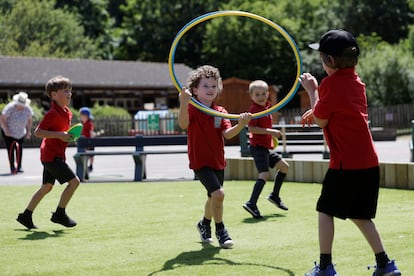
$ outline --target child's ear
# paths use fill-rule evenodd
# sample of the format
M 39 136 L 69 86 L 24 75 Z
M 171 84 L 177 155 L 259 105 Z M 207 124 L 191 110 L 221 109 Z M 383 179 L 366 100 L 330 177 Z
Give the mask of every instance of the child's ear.
M 328 66 L 332 68 L 336 68 L 335 62 L 335 58 L 333 56 L 329 55 L 328 56 L 329 62 Z

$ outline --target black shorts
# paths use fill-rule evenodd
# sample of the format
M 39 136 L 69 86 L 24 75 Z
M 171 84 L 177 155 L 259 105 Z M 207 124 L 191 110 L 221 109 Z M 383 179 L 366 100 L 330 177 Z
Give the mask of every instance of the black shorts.
M 55 161 L 51 162 L 42 162 L 42 163 L 44 167 L 43 174 L 43 179 L 42 183 L 44 184 L 51 183 L 49 184 L 54 184 L 56 179 L 57 180 L 58 180 L 60 184 L 66 183 L 76 177 L 74 173 L 63 159 L 59 158 L 56 158 Z
M 261 146 L 250 146 L 250 151 L 251 155 L 254 159 L 255 164 L 257 169 L 259 173 L 269 171 L 269 168 L 274 168 L 275 164 L 279 162 L 282 158 L 277 152 L 271 151 L 265 147 Z
M 206 188 L 208 197 L 211 197 L 211 193 L 215 191 L 220 189 L 223 185 L 224 179 L 224 170 L 216 170 L 209 167 L 204 167 L 202 168 L 194 171 L 197 177 L 203 185 Z
M 379 189 L 379 166 L 367 169 L 355 170 L 328 169 L 325 178 L 323 182 L 321 194 L 317 203 L 317 211 L 342 219 L 350 218 L 357 219 L 371 219 L 375 217 L 376 213 Z

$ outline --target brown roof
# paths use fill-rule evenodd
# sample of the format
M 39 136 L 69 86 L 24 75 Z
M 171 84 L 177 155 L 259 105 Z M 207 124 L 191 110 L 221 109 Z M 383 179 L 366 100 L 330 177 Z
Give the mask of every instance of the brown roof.
M 76 59 L 43 58 L 27 57 L 20 57 L 0 56 L 0 87 L 44 87 L 45 83 L 51 78 L 57 75 L 62 75 L 71 79 L 73 86 L 80 88 L 96 87 L 109 88 L 146 88 L 173 89 L 174 85 L 169 74 L 168 63 L 143 62 L 139 61 L 119 61 Z M 183 64 L 174 64 L 175 73 L 180 83 L 184 84 L 189 72 L 191 68 Z

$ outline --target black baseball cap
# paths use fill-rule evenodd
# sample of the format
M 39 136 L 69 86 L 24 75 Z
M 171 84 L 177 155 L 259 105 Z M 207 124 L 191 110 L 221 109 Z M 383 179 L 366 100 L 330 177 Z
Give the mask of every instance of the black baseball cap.
M 351 47 L 356 47 L 357 51 L 356 55 L 358 56 L 360 52 L 359 47 L 354 36 L 350 33 L 341 29 L 336 30 L 331 30 L 324 34 L 320 39 L 319 43 L 313 43 L 309 45 L 310 48 L 327 54 L 333 56 L 342 56 L 344 49 Z

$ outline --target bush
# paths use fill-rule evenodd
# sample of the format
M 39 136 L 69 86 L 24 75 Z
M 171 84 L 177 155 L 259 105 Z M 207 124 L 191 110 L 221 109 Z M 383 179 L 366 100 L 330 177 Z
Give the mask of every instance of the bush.
M 413 80 L 414 76 L 413 56 L 408 50 L 401 45 L 391 45 L 385 42 L 380 42 L 371 37 L 361 37 L 362 42 L 361 46 L 367 48 L 362 51 L 362 56 L 358 65 L 357 69 L 363 82 L 366 83 L 368 101 L 371 106 L 385 106 L 412 103 L 414 98 Z
M 93 118 L 95 130 L 98 131 L 103 130 L 104 135 L 109 136 L 126 136 L 131 128 L 132 120 L 131 116 L 127 110 L 119 107 L 115 107 L 107 105 L 102 105 L 96 104 L 91 108 L 91 112 L 94 118 Z M 73 114 L 72 123 L 80 122 L 80 118 L 79 111 L 71 108 Z

